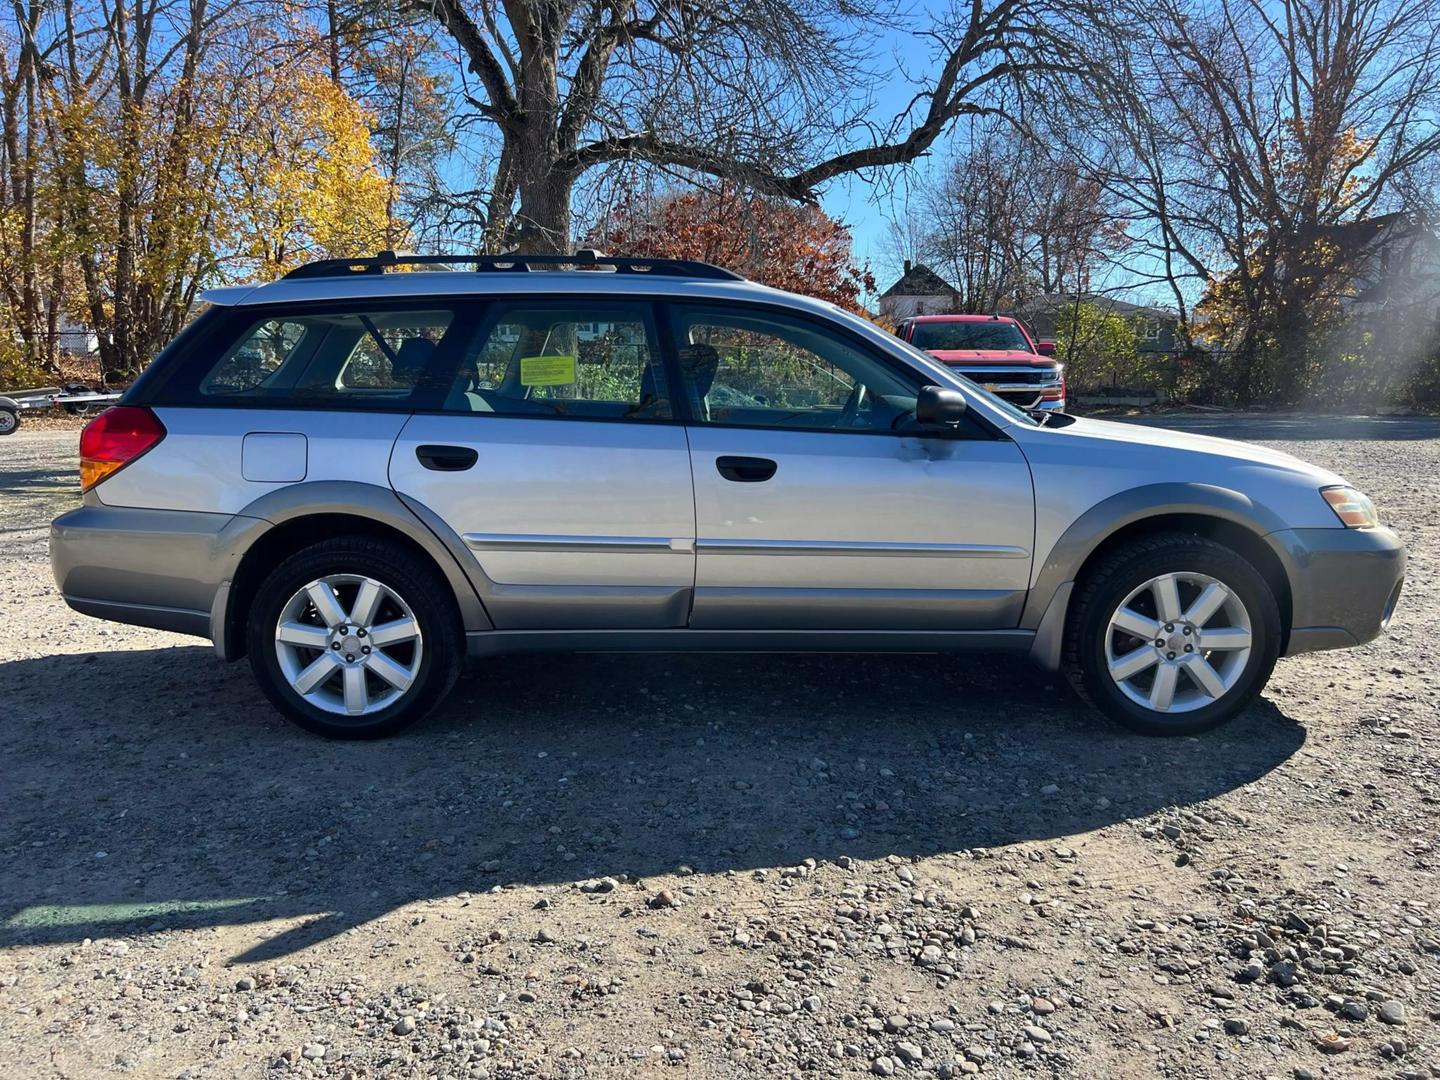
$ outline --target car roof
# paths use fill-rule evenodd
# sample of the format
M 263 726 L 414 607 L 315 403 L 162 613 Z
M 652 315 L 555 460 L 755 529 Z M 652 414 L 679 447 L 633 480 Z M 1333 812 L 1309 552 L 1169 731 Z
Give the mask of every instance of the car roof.
M 246 306 L 305 302 L 318 300 L 527 295 L 570 296 L 592 295 L 769 301 L 833 312 L 840 309 L 833 304 L 744 280 L 714 280 L 664 274 L 622 274 L 596 270 L 557 270 L 504 272 L 432 271 L 283 278 L 276 281 L 212 288 L 201 293 L 201 301 L 228 306 Z

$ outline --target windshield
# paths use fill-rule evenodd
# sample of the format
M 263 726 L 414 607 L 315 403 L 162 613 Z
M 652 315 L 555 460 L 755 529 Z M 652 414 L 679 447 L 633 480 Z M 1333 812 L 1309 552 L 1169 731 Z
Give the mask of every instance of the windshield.
M 923 350 L 988 350 L 1003 351 L 1014 350 L 1030 352 L 1030 346 L 1017 325 L 1011 322 L 989 321 L 936 321 L 914 323 L 910 343 Z

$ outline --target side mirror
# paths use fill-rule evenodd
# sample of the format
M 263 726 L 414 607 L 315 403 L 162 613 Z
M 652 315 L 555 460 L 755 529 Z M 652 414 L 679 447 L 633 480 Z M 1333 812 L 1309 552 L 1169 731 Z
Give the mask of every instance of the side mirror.
M 1037 354 L 1048 357 L 1054 356 L 1056 352 L 1056 343 L 1052 340 L 1041 340 L 1036 342 Z
M 962 392 L 931 385 L 921 388 L 917 396 L 916 409 L 916 419 L 920 426 L 938 428 L 951 427 L 961 422 L 968 410 L 968 404 Z

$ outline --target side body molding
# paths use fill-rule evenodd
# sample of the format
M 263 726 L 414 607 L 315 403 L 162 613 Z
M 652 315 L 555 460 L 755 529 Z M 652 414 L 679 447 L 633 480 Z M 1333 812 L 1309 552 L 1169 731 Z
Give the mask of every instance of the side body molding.
M 1213 485 L 1177 482 L 1146 485 L 1116 493 L 1093 506 L 1067 527 L 1042 560 L 1038 550 L 1035 576 L 1019 627 L 1038 631 L 1030 658 L 1049 671 L 1060 667 L 1064 625 L 1074 582 L 1085 561 L 1105 540 L 1127 526 L 1148 518 L 1170 515 L 1198 515 L 1224 520 L 1245 528 L 1281 554 L 1270 534 L 1288 527 L 1272 510 L 1233 490 Z M 1281 559 L 1289 574 L 1289 561 Z
M 457 601 L 465 632 L 482 631 L 494 628 L 474 586 L 462 568 L 470 560 L 462 541 L 433 512 L 385 487 L 353 481 L 302 482 L 272 491 L 249 503 L 220 534 L 217 551 L 226 552 L 230 562 L 211 611 L 211 635 L 221 656 L 229 658 L 235 654 L 227 643 L 229 627 L 229 595 L 235 572 L 246 552 L 271 529 L 297 519 L 321 514 L 345 514 L 362 517 L 398 530 L 428 553 L 446 578 Z

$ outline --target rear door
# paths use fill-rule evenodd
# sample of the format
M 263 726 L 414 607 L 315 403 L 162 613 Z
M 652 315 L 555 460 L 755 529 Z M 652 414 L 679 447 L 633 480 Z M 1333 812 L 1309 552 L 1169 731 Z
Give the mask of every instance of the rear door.
M 621 299 L 549 301 L 520 298 L 494 301 L 477 317 L 476 332 L 441 408 L 414 415 L 395 444 L 389 471 L 393 487 L 439 514 L 463 540 L 484 576 L 483 597 L 492 620 L 500 629 L 684 627 L 694 580 L 694 503 L 685 430 L 675 419 L 651 308 Z
M 1028 465 L 1014 442 L 977 424 L 946 434 L 916 429 L 913 412 L 920 379 L 887 363 L 862 342 L 819 320 L 739 306 L 675 305 L 668 313 L 692 426 L 689 432 L 696 499 L 697 573 L 691 626 L 699 628 L 790 629 L 1002 629 L 1016 626 L 1028 587 L 1034 529 L 1033 491 Z

